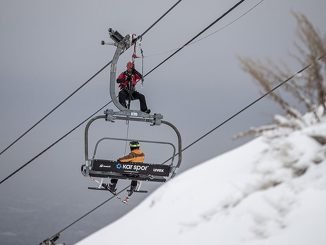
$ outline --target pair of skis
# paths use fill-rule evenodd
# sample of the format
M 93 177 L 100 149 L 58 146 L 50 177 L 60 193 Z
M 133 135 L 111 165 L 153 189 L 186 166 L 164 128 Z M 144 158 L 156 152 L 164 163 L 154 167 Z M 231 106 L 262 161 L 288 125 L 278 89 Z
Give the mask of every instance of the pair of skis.
M 145 190 L 136 190 L 130 191 L 132 190 L 127 190 L 128 194 L 128 195 L 123 198 L 120 196 L 115 193 L 117 192 L 112 192 L 109 190 L 107 191 L 109 191 L 114 195 L 116 196 L 118 200 L 122 201 L 122 203 L 127 204 L 128 204 L 129 198 L 132 194 L 133 193 L 135 192 L 140 193 L 146 193 L 149 191 Z
M 140 183 L 139 181 L 137 187 L 133 190 L 127 190 L 128 194 L 126 197 L 122 197 L 115 192 L 117 191 L 112 191 L 108 188 L 108 184 L 103 183 L 103 177 L 100 181 L 93 178 L 90 178 L 98 184 L 98 187 L 88 187 L 88 189 L 93 190 L 109 191 L 111 193 L 119 200 L 123 203 L 126 204 L 128 204 L 129 198 L 132 194 L 134 192 L 142 193 L 146 193 L 149 191 L 143 190 L 139 190 L 141 185 L 141 181 Z
M 111 191 L 110 189 L 102 187 L 88 187 L 88 189 L 93 190 L 108 191 L 111 193 L 119 200 L 123 203 L 126 204 L 128 204 L 129 199 L 129 195 L 128 195 L 125 197 L 123 197 L 117 194 L 116 191 Z

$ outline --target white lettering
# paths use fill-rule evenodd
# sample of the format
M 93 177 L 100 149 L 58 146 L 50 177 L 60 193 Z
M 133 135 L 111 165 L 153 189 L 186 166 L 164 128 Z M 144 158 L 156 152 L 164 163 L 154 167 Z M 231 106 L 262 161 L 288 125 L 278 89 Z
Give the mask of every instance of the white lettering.
M 130 170 L 132 169 L 132 165 L 128 164 L 123 164 L 122 167 L 123 165 L 123 169 Z
M 142 171 L 146 171 L 148 167 L 148 166 L 134 165 L 133 169 L 137 171 L 141 170 Z
M 154 172 L 159 172 L 163 173 L 164 171 L 164 169 L 158 169 L 154 168 L 153 171 Z
M 103 164 L 100 164 L 99 167 L 102 168 L 110 168 L 112 166 L 107 166 Z

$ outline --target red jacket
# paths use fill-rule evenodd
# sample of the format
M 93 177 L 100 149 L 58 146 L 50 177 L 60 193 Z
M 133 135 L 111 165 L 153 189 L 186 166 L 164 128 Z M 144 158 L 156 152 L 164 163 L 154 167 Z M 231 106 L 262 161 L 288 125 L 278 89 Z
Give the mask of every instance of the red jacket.
M 129 80 L 131 80 L 131 84 L 132 88 L 134 88 L 138 81 L 142 79 L 142 76 L 137 70 L 133 69 L 130 74 L 128 71 L 126 71 L 122 72 L 118 77 L 117 79 L 117 83 L 119 83 L 119 88 L 121 89 L 128 88 L 129 86 Z

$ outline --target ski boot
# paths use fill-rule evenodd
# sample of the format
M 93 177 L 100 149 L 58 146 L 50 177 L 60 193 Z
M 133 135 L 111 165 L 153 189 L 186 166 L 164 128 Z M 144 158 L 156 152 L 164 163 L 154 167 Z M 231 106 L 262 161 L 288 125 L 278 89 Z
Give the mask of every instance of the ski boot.
M 128 196 L 131 196 L 136 189 L 137 186 L 131 185 L 130 190 L 128 190 Z
M 102 186 L 105 190 L 106 189 L 112 193 L 115 193 L 117 189 L 116 190 L 116 185 L 111 183 L 109 184 L 103 183 Z

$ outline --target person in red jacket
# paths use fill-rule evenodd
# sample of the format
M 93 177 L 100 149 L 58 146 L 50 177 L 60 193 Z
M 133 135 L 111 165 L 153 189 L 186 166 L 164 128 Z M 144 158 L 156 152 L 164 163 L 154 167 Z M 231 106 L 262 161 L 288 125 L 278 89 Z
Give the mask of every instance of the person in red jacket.
M 141 74 L 134 68 L 134 63 L 130 61 L 127 64 L 127 70 L 123 72 L 118 76 L 117 81 L 119 85 L 120 90 L 119 95 L 119 101 L 121 105 L 127 108 L 126 101 L 127 100 L 133 100 L 138 99 L 140 102 L 140 109 L 141 111 L 146 113 L 150 113 L 150 111 L 147 107 L 145 96 L 134 89 L 137 83 L 137 82 L 143 78 Z

